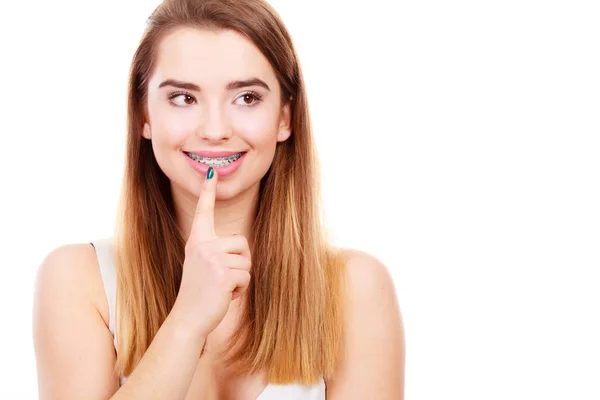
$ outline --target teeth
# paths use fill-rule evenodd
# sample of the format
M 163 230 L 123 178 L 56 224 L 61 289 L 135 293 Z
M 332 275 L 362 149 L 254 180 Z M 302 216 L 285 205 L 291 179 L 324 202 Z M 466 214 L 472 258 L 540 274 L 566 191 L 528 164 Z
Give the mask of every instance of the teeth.
M 242 153 L 240 153 L 225 157 L 220 157 L 214 158 L 198 156 L 190 153 L 186 153 L 189 157 L 196 161 L 209 166 L 222 167 L 231 164 L 242 156 Z

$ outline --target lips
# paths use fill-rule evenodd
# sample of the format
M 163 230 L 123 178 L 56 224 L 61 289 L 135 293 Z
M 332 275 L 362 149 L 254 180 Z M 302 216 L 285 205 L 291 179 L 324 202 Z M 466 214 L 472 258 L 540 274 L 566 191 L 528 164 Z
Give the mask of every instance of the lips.
M 216 171 L 218 172 L 219 178 L 223 177 L 224 178 L 233 174 L 241 165 L 247 154 L 246 152 L 242 152 L 242 156 L 237 159 L 233 162 L 225 166 L 215 167 Z M 193 169 L 202 175 L 206 175 L 210 166 L 194 160 L 183 151 L 183 156 L 187 159 Z M 233 152 L 229 152 L 229 155 L 234 154 L 240 154 Z M 199 152 L 206 154 L 211 152 Z M 213 155 L 219 153 L 215 152 L 212 152 Z M 201 156 L 202 157 L 209 157 L 207 156 Z M 196 155 L 196 152 L 192 153 Z

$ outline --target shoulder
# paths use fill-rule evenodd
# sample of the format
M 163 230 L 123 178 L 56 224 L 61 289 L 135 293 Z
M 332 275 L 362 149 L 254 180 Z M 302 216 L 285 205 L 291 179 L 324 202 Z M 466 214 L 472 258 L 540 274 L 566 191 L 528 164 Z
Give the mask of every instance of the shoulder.
M 39 265 L 35 280 L 35 298 L 42 301 L 78 301 L 89 305 L 98 311 L 104 320 L 108 323 L 108 307 L 96 254 L 94 247 L 88 243 L 63 244 L 48 252 Z
M 343 248 L 342 252 L 345 262 L 345 276 L 347 284 L 347 289 L 354 295 L 360 296 L 364 301 L 366 297 L 374 301 L 378 300 L 372 296 L 374 295 L 379 299 L 381 296 L 390 297 L 396 297 L 396 292 L 394 282 L 388 268 L 376 257 L 366 252 L 355 249 Z
M 69 244 L 56 247 L 45 256 L 38 268 L 35 283 L 32 329 L 34 349 L 38 374 L 38 390 L 42 398 L 107 398 L 118 389 L 118 380 L 113 370 L 115 359 L 112 335 L 99 308 L 99 304 L 104 296 L 104 307 L 107 312 L 107 303 L 94 248 L 89 244 Z
M 341 249 L 345 262 L 344 276 L 346 294 L 344 298 L 345 317 L 342 344 L 340 349 L 339 362 L 333 377 L 327 384 L 327 396 L 332 399 L 361 398 L 397 399 L 403 397 L 404 364 L 404 333 L 398 298 L 393 278 L 388 268 L 381 260 L 366 252 L 354 249 Z
M 369 320 L 373 324 L 396 324 L 400 322 L 400 310 L 396 285 L 388 267 L 379 259 L 373 255 L 357 249 L 342 249 L 345 261 L 345 268 L 344 272 L 346 295 L 345 299 L 346 311 L 348 315 L 346 328 L 362 331 L 369 328 L 363 323 Z

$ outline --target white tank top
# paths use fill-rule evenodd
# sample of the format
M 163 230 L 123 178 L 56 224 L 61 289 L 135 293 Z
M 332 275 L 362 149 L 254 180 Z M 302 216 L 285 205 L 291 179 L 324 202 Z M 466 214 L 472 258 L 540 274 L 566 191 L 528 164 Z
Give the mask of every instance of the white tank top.
M 117 338 L 115 334 L 115 311 L 116 289 L 116 275 L 112 242 L 112 238 L 105 238 L 90 242 L 95 248 L 109 308 L 109 328 L 113 336 L 113 342 L 116 350 L 117 346 Z M 325 400 L 326 396 L 325 383 L 322 377 L 317 384 L 310 386 L 298 384 L 279 385 L 269 384 L 255 400 Z M 126 380 L 126 377 L 121 377 L 120 382 L 121 386 Z

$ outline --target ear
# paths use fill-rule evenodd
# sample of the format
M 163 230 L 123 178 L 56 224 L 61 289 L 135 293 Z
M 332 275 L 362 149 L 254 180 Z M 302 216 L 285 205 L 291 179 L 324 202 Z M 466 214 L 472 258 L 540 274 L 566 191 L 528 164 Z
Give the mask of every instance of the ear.
M 150 125 L 146 122 L 144 125 L 143 129 L 142 136 L 147 139 L 150 140 L 152 136 L 151 134 L 151 130 Z
M 291 121 L 290 123 L 291 117 L 291 102 L 286 103 L 282 109 L 280 122 L 279 129 L 277 136 L 277 141 L 282 142 L 288 139 L 291 135 Z

